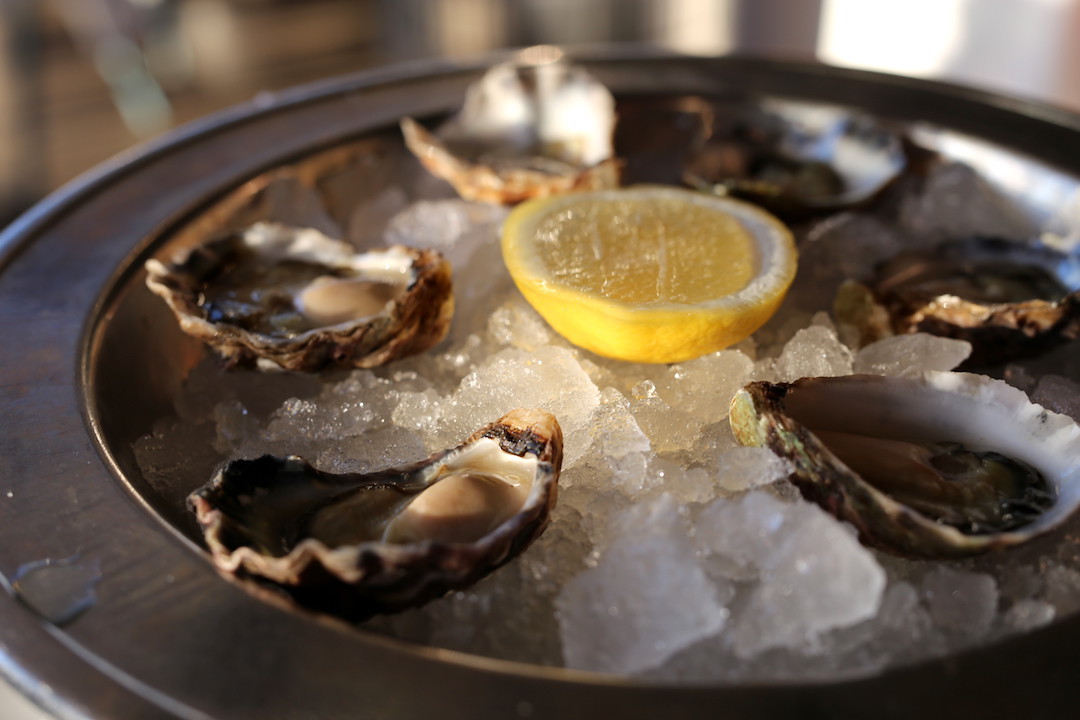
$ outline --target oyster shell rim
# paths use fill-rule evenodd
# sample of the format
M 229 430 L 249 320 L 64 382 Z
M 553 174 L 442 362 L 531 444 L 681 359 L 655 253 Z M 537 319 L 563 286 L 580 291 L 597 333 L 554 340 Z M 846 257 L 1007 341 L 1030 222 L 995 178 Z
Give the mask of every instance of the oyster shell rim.
M 864 127 L 856 128 L 864 135 L 871 129 L 879 139 L 886 138 L 889 149 L 888 171 L 867 179 L 849 170 L 842 172 L 836 162 L 826 163 L 846 184 L 840 192 L 818 197 L 783 191 L 776 185 L 748 176 L 735 176 L 712 179 L 706 177 L 695 168 L 694 160 L 717 136 L 716 128 L 711 125 L 687 158 L 681 175 L 685 184 L 700 191 L 730 197 L 759 205 L 789 221 L 863 206 L 882 196 L 912 165 L 903 133 L 882 120 L 852 106 L 812 103 L 792 97 L 777 96 L 749 108 L 764 114 L 752 121 L 759 123 L 766 116 L 782 124 L 786 133 L 792 133 L 799 115 L 828 113 L 834 116 L 832 122 L 849 125 L 861 123 Z M 812 133 L 801 132 L 817 142 L 846 137 L 851 134 L 846 126 L 842 133 L 832 130 L 825 132 L 817 127 Z M 786 153 L 796 162 L 812 162 L 814 153 L 806 153 L 800 149 L 798 153 Z M 739 101 L 733 109 L 740 114 L 749 111 Z M 714 116 L 718 110 L 715 105 L 709 109 Z M 858 179 L 859 183 L 852 183 L 853 176 Z
M 864 341 L 872 341 L 890 333 L 899 335 L 920 332 L 969 341 L 972 345 L 972 354 L 962 367 L 977 367 L 1037 356 L 1063 344 L 1080 338 L 1080 287 L 1075 286 L 1079 263 L 1078 259 L 1040 243 L 979 235 L 941 241 L 931 247 L 902 252 L 878 264 L 865 282 L 848 280 L 838 289 L 834 304 L 839 320 L 855 327 Z M 1036 298 L 1028 300 L 989 302 L 968 299 L 951 293 L 933 293 L 896 287 L 898 274 L 911 273 L 904 263 L 922 263 L 935 256 L 955 265 L 965 258 L 990 253 L 1002 253 L 1001 261 L 1015 262 L 1014 255 L 1024 254 L 1032 258 L 1031 266 L 1040 268 L 1057 279 L 1067 291 L 1057 299 Z M 1062 269 L 1065 263 L 1072 263 L 1067 271 Z
M 213 504 L 211 497 L 222 492 L 228 462 L 219 469 L 208 483 L 188 495 L 188 507 L 194 512 L 215 568 L 236 576 L 251 576 L 269 580 L 289 590 L 301 590 L 314 575 L 319 592 L 327 591 L 327 597 L 314 599 L 315 610 L 323 604 L 357 603 L 361 618 L 375 612 L 391 612 L 422 604 L 452 589 L 467 587 L 523 552 L 546 529 L 558 495 L 558 480 L 561 472 L 563 433 L 555 416 L 543 410 L 519 408 L 484 426 L 453 447 L 434 453 L 423 460 L 386 470 L 408 473 L 420 471 L 453 458 L 479 439 L 497 440 L 501 451 L 520 457 L 531 454 L 537 461 L 533 483 L 520 509 L 479 540 L 465 543 L 450 543 L 430 540 L 417 543 L 393 544 L 375 540 L 333 547 L 315 538 L 304 538 L 282 556 L 265 555 L 245 544 L 231 550 L 221 537 L 227 529 L 227 515 Z M 287 456 L 286 461 L 296 459 L 311 467 L 297 456 Z
M 927 371 L 905 376 L 856 375 L 804 378 L 788 383 L 752 382 L 738 390 L 732 400 L 729 421 L 733 432 L 740 444 L 764 446 L 791 460 L 795 467 L 790 477 L 802 494 L 837 518 L 851 523 L 858 531 L 861 542 L 902 556 L 928 559 L 957 558 L 1014 546 L 1056 528 L 1080 508 L 1080 464 L 1074 463 L 1048 472 L 1046 460 L 1034 456 L 1034 449 L 1017 454 L 1010 448 L 995 448 L 1026 461 L 1041 471 L 1057 496 L 1053 508 L 1036 521 L 1011 531 L 973 535 L 931 519 L 872 486 L 838 459 L 806 425 L 785 414 L 785 396 L 799 385 L 841 383 L 905 384 L 909 402 L 919 394 L 945 393 L 956 403 L 993 403 L 1003 408 L 1010 401 L 1024 413 L 1025 418 L 1053 431 L 1045 441 L 1059 444 L 1058 451 L 1080 459 L 1080 425 L 1070 417 L 1056 413 L 1030 401 L 1022 391 L 996 379 L 984 375 L 962 372 Z M 971 441 L 962 435 L 948 438 L 962 442 Z
M 454 155 L 437 136 L 411 117 L 403 117 L 399 124 L 406 145 L 428 172 L 450 184 L 463 200 L 509 205 L 533 198 L 584 190 L 597 190 L 620 186 L 622 160 L 612 157 L 592 165 L 579 168 L 566 164 L 568 172 L 559 174 L 523 167 L 498 170 L 482 163 L 472 162 Z
M 229 243 L 236 234 L 212 238 L 187 249 L 181 255 L 166 262 L 152 257 L 144 263 L 146 287 L 165 301 L 184 333 L 213 348 L 229 367 L 255 366 L 262 370 L 275 369 L 313 373 L 331 367 L 370 368 L 380 366 L 400 357 L 421 352 L 440 342 L 448 333 L 454 309 L 452 270 L 449 263 L 437 250 L 411 248 L 402 244 L 360 251 L 347 243 L 319 234 L 355 258 L 370 253 L 400 253 L 410 258 L 410 279 L 402 294 L 390 303 L 386 313 L 308 329 L 288 337 L 276 336 L 226 323 L 216 323 L 204 317 L 198 301 L 198 276 L 191 271 L 191 264 L 208 254 L 212 263 L 214 245 Z M 310 229 L 279 226 L 287 231 L 317 232 Z

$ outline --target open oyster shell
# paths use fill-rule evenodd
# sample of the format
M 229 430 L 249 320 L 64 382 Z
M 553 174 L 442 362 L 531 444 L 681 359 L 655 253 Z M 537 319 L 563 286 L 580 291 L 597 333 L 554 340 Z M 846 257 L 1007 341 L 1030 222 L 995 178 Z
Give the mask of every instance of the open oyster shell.
M 468 89 L 462 110 L 433 132 L 409 117 L 400 122 L 406 145 L 430 172 L 450 182 L 461 197 L 471 200 L 507 204 L 563 192 L 614 187 L 619 184 L 619 163 L 613 156 L 613 137 L 616 118 L 612 94 L 583 68 L 564 60 L 559 52 L 522 54 L 520 59 L 495 66 Z
M 868 117 L 838 107 L 812 106 L 792 101 L 771 100 L 750 108 L 715 106 L 706 118 L 707 127 L 701 143 L 689 156 L 684 167 L 684 180 L 693 187 L 754 202 L 788 220 L 862 204 L 877 195 L 903 171 L 907 162 L 901 137 Z
M 189 498 L 217 566 L 227 572 L 259 576 L 284 586 L 301 604 L 354 620 L 423 603 L 453 589 L 466 587 L 522 552 L 544 530 L 556 501 L 562 454 L 562 433 L 555 416 L 540 410 L 519 409 L 482 428 L 459 445 L 413 465 L 364 474 L 323 473 L 296 456 L 232 461 Z
M 1041 245 L 984 237 L 974 237 L 946 242 L 928 250 L 906 251 L 876 268 L 873 278 L 865 285 L 851 282 L 842 287 L 834 305 L 839 322 L 856 328 L 864 344 L 891 334 L 922 332 L 965 340 L 972 344 L 972 353 L 965 366 L 978 367 L 1038 354 L 1080 336 L 1080 258 Z
M 791 478 L 807 498 L 855 526 L 862 542 L 911 557 L 957 557 L 1014 545 L 1056 527 L 1080 506 L 1080 427 L 1070 418 L 1046 410 L 1002 381 L 967 373 L 928 372 L 916 377 L 856 376 L 802 379 L 792 383 L 753 382 L 739 391 L 732 400 L 730 422 L 737 440 L 744 445 L 765 446 L 791 461 L 795 469 Z M 851 456 L 842 439 L 853 436 L 866 441 L 870 462 Z
M 185 332 L 213 346 L 229 365 L 311 372 L 334 366 L 370 368 L 428 349 L 446 336 L 454 312 L 450 264 L 436 251 L 396 246 L 359 253 L 350 244 L 332 239 L 312 229 L 301 229 L 260 222 L 244 232 L 209 241 L 168 264 L 152 258 L 146 262 L 147 286 L 167 302 Z

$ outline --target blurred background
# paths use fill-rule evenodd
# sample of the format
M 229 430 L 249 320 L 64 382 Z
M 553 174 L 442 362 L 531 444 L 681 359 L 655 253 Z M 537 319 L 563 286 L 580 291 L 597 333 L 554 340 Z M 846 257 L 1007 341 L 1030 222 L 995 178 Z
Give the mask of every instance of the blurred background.
M 470 59 L 493 49 L 537 44 L 645 43 L 684 53 L 706 55 L 741 53 L 811 61 L 949 81 L 1045 102 L 1080 112 L 1080 0 L 0 0 L 0 224 L 92 166 L 181 124 L 269 92 L 374 66 L 429 57 Z M 0 718 L 43 717 L 0 679 Z
M 0 223 L 95 164 L 179 124 L 275 90 L 372 66 L 427 57 L 469 58 L 494 49 L 535 44 L 645 43 L 691 54 L 715 55 L 735 52 L 807 60 L 952 81 L 1044 101 L 1080 111 L 1080 0 L 19 0 L 0 0 Z

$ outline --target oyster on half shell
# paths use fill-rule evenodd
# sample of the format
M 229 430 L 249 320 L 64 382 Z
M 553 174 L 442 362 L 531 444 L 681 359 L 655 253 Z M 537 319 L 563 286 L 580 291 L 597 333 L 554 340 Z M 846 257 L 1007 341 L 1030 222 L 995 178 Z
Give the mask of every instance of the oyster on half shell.
M 316 231 L 260 222 L 240 234 L 229 235 L 200 245 L 168 264 L 152 258 L 146 262 L 147 286 L 167 302 L 185 332 L 211 345 L 229 365 L 311 372 L 334 366 L 371 368 L 430 348 L 446 335 L 454 312 L 450 264 L 436 251 L 396 246 L 359 253 L 347 243 L 330 238 Z
M 730 423 L 737 440 L 744 445 L 765 446 L 791 461 L 795 469 L 791 478 L 805 496 L 857 528 L 861 541 L 908 557 L 956 557 L 1015 545 L 1057 526 L 1080 506 L 1080 428 L 1071 418 L 1051 412 L 1029 401 L 1025 394 L 1001 381 L 970 373 L 928 372 L 914 377 L 892 377 L 863 375 L 801 379 L 793 383 L 754 382 L 741 389 L 732 400 Z
M 613 95 L 581 66 L 567 62 L 555 48 L 532 48 L 522 53 L 519 59 L 492 67 L 480 80 L 468 89 L 462 110 L 432 132 L 410 117 L 400 122 L 406 144 L 428 171 L 449 182 L 462 197 L 469 200 L 510 204 L 530 198 L 577 190 L 596 190 L 619 185 L 619 163 L 613 156 L 613 134 L 616 120 Z
M 902 172 L 908 163 L 900 136 L 869 117 L 840 107 L 813 105 L 784 100 L 767 100 L 753 107 L 714 105 L 707 117 L 707 130 L 697 148 L 691 151 L 684 168 L 684 180 L 694 188 L 756 202 L 785 219 L 793 219 L 861 204 L 877 195 Z
M 988 365 L 1040 353 L 1080 336 L 1080 258 L 1042 245 L 985 237 L 973 237 L 942 243 L 932 249 L 907 251 L 878 266 L 868 284 L 848 282 L 839 291 L 834 307 L 840 322 L 856 328 L 865 343 L 887 335 L 920 332 L 966 340 L 972 344 L 972 354 L 966 366 Z
M 189 499 L 217 566 L 228 572 L 265 578 L 282 586 L 303 605 L 356 620 L 377 612 L 395 611 L 423 603 L 453 589 L 466 587 L 522 552 L 545 528 L 556 501 L 562 454 L 562 433 L 555 416 L 540 410 L 519 409 L 482 428 L 459 445 L 413 465 L 364 474 L 335 474 L 319 471 L 300 458 L 271 456 L 230 462 Z

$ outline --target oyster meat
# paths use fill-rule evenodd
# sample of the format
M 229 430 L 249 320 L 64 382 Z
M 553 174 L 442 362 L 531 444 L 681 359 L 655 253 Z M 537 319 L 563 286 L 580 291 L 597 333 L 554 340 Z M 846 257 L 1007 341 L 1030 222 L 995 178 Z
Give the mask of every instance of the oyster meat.
M 1051 412 L 1029 401 L 1025 394 L 999 380 L 968 373 L 929 372 L 914 377 L 892 377 L 863 375 L 801 379 L 793 383 L 754 382 L 741 389 L 732 400 L 730 423 L 737 440 L 744 445 L 765 446 L 791 461 L 795 469 L 791 478 L 805 496 L 856 527 L 862 542 L 911 557 L 956 557 L 1014 545 L 1054 528 L 1080 506 L 1080 428 L 1071 418 Z
M 787 220 L 861 204 L 881 192 L 907 165 L 901 137 L 869 118 L 841 108 L 774 100 L 749 109 L 715 106 L 711 124 L 699 147 L 690 154 L 684 169 L 684 180 L 693 187 L 756 202 Z
M 555 503 L 562 456 L 562 433 L 555 416 L 540 410 L 519 409 L 482 428 L 459 445 L 413 465 L 365 474 L 333 474 L 319 471 L 297 456 L 231 461 L 189 499 L 217 566 L 228 572 L 262 577 L 283 587 L 303 605 L 355 620 L 424 603 L 451 590 L 466 587 L 522 552 L 544 529 Z
M 577 190 L 595 190 L 619 185 L 619 163 L 613 156 L 613 137 L 616 118 L 612 94 L 583 68 L 568 62 L 555 48 L 531 48 L 521 53 L 518 59 L 492 67 L 478 82 L 469 88 L 461 111 L 432 132 L 409 117 L 400 122 L 406 144 L 430 172 L 450 182 L 461 197 L 471 200 L 509 204 L 530 198 Z
M 311 372 L 330 367 L 374 367 L 427 349 L 445 337 L 454 313 L 450 264 L 437 252 L 397 246 L 358 253 L 350 244 L 329 238 L 316 231 L 260 222 L 243 232 L 207 242 L 168 264 L 152 258 L 146 264 L 147 286 L 168 303 L 184 331 L 213 346 L 229 365 Z
M 1080 336 L 1080 259 L 1039 244 L 1017 242 L 999 238 L 976 237 L 946 242 L 926 251 L 907 251 L 880 265 L 868 285 L 849 283 L 839 292 L 836 305 L 839 320 L 858 329 L 864 341 L 872 341 L 888 334 L 923 332 L 966 340 L 973 344 L 968 366 L 977 367 L 1035 355 Z

